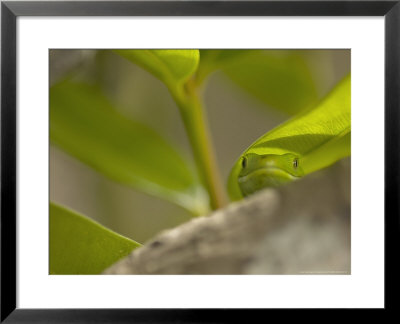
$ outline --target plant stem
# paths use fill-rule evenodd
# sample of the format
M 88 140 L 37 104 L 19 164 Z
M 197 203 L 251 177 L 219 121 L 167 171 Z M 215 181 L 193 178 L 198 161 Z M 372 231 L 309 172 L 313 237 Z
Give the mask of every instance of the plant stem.
M 215 210 L 224 206 L 227 204 L 226 194 L 222 183 L 220 173 L 217 166 L 214 148 L 212 144 L 211 138 L 202 102 L 199 97 L 195 84 L 189 80 L 183 88 L 175 91 L 171 91 L 178 106 L 186 129 L 193 152 L 195 160 L 201 179 L 209 194 L 211 208 Z

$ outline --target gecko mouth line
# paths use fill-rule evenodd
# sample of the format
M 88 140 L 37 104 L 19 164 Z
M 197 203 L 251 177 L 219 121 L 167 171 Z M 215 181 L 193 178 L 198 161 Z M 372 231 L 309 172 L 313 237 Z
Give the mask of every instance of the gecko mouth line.
M 239 181 L 246 181 L 248 178 L 256 175 L 259 176 L 264 174 L 273 177 L 281 175 L 282 176 L 289 176 L 293 178 L 301 178 L 299 177 L 294 175 L 282 169 L 281 168 L 268 166 L 269 167 L 263 167 L 256 170 L 252 171 L 245 175 L 237 177 Z
M 240 186 L 244 192 L 252 192 L 264 187 L 275 187 L 280 185 L 283 183 L 295 180 L 301 177 L 295 176 L 280 168 L 274 167 L 265 167 L 253 171 L 245 175 L 238 178 L 239 187 Z

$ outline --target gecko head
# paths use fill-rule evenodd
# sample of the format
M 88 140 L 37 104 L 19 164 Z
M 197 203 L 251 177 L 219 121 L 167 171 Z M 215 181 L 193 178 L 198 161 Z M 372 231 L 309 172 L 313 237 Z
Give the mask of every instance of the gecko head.
M 280 155 L 276 154 L 271 154 L 261 155 L 253 153 L 248 153 L 243 156 L 240 162 L 241 164 L 241 168 L 238 177 L 238 183 L 243 196 L 247 196 L 255 192 L 268 187 L 276 187 L 299 178 L 304 174 L 301 167 L 299 157 L 294 154 L 290 153 Z

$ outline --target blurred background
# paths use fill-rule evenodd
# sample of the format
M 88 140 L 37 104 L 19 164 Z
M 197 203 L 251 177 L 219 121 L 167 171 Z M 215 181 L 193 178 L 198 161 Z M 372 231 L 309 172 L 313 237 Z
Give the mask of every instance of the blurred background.
M 317 102 L 332 89 L 334 85 L 350 72 L 350 50 L 265 50 L 255 56 L 250 56 L 222 70 L 213 71 L 206 80 L 203 91 L 205 107 L 221 173 L 225 182 L 233 165 L 242 152 L 259 137 L 293 115 L 292 107 L 301 110 Z M 190 219 L 192 215 L 184 209 L 166 201 L 153 197 L 112 181 L 102 175 L 50 143 L 50 200 L 79 212 L 99 222 L 105 226 L 140 243 L 144 243 L 162 230 L 174 227 Z M 103 91 L 113 104 L 119 109 L 121 114 L 148 125 L 191 159 L 191 151 L 178 110 L 164 84 L 147 72 L 109 50 L 50 50 L 50 86 L 68 77 L 99 83 Z M 270 102 L 264 96 L 276 86 L 282 91 L 291 82 L 297 84 L 305 96 L 294 96 L 288 90 L 286 100 L 281 105 Z M 298 75 L 287 77 L 283 73 L 287 70 L 299 69 Z M 339 191 L 345 191 L 349 198 L 350 192 L 350 182 L 346 181 L 346 188 L 338 187 Z M 274 76 L 282 70 L 282 78 L 270 80 L 267 76 Z M 337 166 L 321 172 L 338 173 Z M 209 57 L 213 53 L 204 51 L 200 59 Z M 290 98 L 301 98 L 302 102 L 293 103 Z M 350 163 L 344 162 L 349 177 Z M 271 90 L 263 91 L 266 84 L 270 84 Z M 249 76 L 253 78 L 253 82 L 248 81 Z M 311 193 L 316 188 L 309 188 Z

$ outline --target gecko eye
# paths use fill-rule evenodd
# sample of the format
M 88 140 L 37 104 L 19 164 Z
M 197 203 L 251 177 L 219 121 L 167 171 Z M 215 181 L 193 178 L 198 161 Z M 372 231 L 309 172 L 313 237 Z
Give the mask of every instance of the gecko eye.
M 247 164 L 247 159 L 245 156 L 242 160 L 242 168 L 246 168 Z
M 298 163 L 298 158 L 295 158 L 293 161 L 293 165 L 294 169 L 297 169 L 298 165 L 299 161 Z

